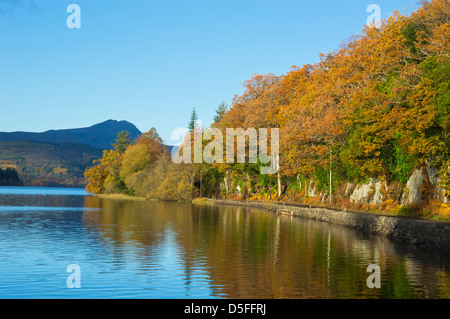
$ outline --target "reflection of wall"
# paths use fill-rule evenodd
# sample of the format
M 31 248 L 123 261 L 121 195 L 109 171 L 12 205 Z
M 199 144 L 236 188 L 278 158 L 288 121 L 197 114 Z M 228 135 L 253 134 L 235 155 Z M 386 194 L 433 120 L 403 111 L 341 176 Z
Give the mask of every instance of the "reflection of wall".
M 432 286 L 448 284 L 448 276 L 444 283 L 437 283 L 437 274 L 442 261 L 428 262 L 430 255 L 422 256 L 407 246 L 397 244 L 384 237 L 370 235 L 332 224 L 289 216 L 279 216 L 260 209 L 217 205 L 196 205 L 165 202 L 125 201 L 87 197 L 85 205 L 89 207 L 101 207 L 102 211 L 86 211 L 83 216 L 83 226 L 98 232 L 101 238 L 115 243 L 110 249 L 123 253 L 132 247 L 141 247 L 141 253 L 149 256 L 161 249 L 165 234 L 169 228 L 174 236 L 186 286 L 194 285 L 196 273 L 200 268 L 206 273 L 214 295 L 229 298 L 324 298 L 365 296 L 370 297 L 389 297 L 393 292 L 392 285 L 401 286 L 403 292 L 413 296 L 422 296 L 424 289 L 435 294 L 443 294 L 444 290 L 432 292 L 418 275 L 433 281 Z M 374 263 L 380 265 L 382 272 L 382 289 L 374 290 L 366 288 L 367 266 Z M 406 254 L 414 257 L 419 266 L 425 264 L 422 268 L 412 264 Z M 426 287 L 418 289 L 417 284 Z

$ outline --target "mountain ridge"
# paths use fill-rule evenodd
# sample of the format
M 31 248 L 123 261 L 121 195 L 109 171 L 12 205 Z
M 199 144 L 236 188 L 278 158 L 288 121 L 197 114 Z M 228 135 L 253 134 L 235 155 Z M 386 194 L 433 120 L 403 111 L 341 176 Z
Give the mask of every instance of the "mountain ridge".
M 88 127 L 65 129 L 53 129 L 42 132 L 28 132 L 24 131 L 6 132 L 0 132 L 0 141 L 27 141 L 49 143 L 63 144 L 67 142 L 71 142 L 85 144 L 98 149 L 111 149 L 111 143 L 114 142 L 118 132 L 124 130 L 129 132 L 132 139 L 134 139 L 143 133 L 134 125 L 130 122 L 123 120 L 119 121 L 110 119 L 105 121 Z
M 142 134 L 133 124 L 127 121 L 108 120 L 88 127 L 69 129 L 50 130 L 43 132 L 26 132 L 22 131 L 12 132 L 0 132 L 0 168 L 6 169 L 11 168 L 18 172 L 20 179 L 25 186 L 51 186 L 74 187 L 84 187 L 84 170 L 91 165 L 95 159 L 101 158 L 103 150 L 112 149 L 112 144 L 120 131 L 125 130 L 129 132 L 132 140 Z

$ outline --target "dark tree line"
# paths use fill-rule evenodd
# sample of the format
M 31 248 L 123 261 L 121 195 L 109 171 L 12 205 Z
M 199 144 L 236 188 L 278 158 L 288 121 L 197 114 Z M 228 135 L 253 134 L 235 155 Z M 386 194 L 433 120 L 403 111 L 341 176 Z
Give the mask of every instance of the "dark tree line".
M 13 168 L 7 167 L 9 168 L 3 169 L 0 168 L 0 185 L 5 186 L 16 186 L 23 185 L 21 180 L 20 180 L 18 172 Z

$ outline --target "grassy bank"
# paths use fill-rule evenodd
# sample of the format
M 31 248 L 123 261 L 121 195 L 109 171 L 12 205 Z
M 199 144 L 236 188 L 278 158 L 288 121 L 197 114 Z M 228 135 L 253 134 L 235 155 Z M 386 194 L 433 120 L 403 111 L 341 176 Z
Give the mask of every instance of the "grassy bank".
M 94 195 L 100 198 L 111 199 L 127 200 L 142 201 L 152 201 L 150 200 L 158 201 L 155 199 L 149 199 L 144 197 L 140 197 L 128 195 L 118 193 L 116 194 L 100 194 Z

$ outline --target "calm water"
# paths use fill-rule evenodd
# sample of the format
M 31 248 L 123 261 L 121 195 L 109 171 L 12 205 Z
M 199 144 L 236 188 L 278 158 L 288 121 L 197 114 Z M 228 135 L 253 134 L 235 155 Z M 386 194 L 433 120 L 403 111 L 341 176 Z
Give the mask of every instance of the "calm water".
M 131 201 L 91 197 L 78 189 L 0 187 L 0 298 L 450 298 L 450 255 L 429 252 L 380 237 L 365 235 L 342 227 L 320 222 L 276 215 L 261 210 L 241 207 L 198 205 L 176 203 Z M 370 264 L 378 264 L 381 269 L 381 289 L 368 289 L 366 283 L 369 274 L 365 271 Z M 81 289 L 69 289 L 66 282 L 69 274 L 66 267 L 71 264 L 78 264 L 81 270 Z

